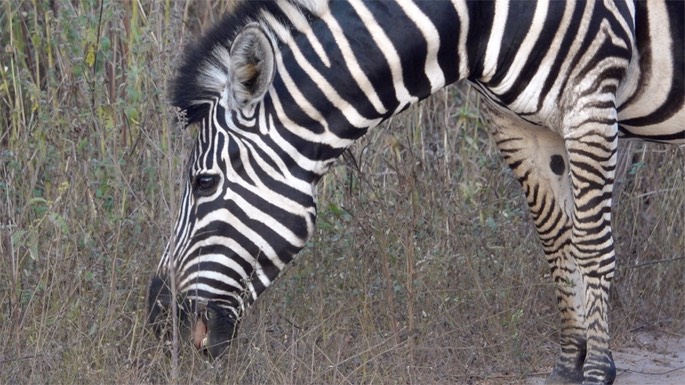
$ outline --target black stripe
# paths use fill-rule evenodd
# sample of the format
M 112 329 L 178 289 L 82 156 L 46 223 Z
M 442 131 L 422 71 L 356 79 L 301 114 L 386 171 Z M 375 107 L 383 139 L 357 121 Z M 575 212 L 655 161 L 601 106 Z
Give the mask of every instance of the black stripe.
M 469 34 L 466 47 L 471 72 L 469 79 L 475 82 L 483 75 L 485 54 L 490 36 L 492 32 L 492 28 L 495 10 L 495 1 L 478 1 L 469 5 Z
M 440 35 L 440 45 L 438 53 L 438 63 L 445 77 L 446 85 L 459 80 L 459 69 L 461 62 L 458 53 L 460 35 L 461 31 L 459 27 L 463 21 L 453 7 L 445 7 L 443 3 L 439 1 L 418 1 L 416 4 L 427 17 L 432 20 Z
M 427 54 L 427 44 L 420 31 L 406 15 L 397 3 L 386 1 L 372 1 L 365 4 L 373 15 L 378 24 L 383 30 L 399 54 L 405 86 L 411 95 L 424 98 L 430 95 L 430 83 L 425 73 L 425 61 Z
M 685 27 L 685 2 L 681 1 L 665 1 L 671 35 L 671 47 L 670 51 L 674 71 L 671 86 L 668 92 L 665 103 L 649 114 L 641 117 L 620 121 L 627 126 L 643 126 L 656 125 L 670 118 L 683 108 L 685 101 L 685 48 Z M 640 41 L 638 43 L 647 44 L 639 47 L 641 50 L 645 50 L 645 56 L 650 56 L 652 52 L 649 48 L 652 42 L 651 41 L 645 42 Z M 640 65 L 643 70 L 651 72 L 660 70 L 657 68 L 651 68 L 652 62 L 641 62 Z M 685 136 L 685 132 L 681 132 L 676 139 L 683 139 Z M 645 20 L 647 15 L 639 14 L 639 16 L 645 16 Z M 644 12 L 642 8 L 637 9 Z

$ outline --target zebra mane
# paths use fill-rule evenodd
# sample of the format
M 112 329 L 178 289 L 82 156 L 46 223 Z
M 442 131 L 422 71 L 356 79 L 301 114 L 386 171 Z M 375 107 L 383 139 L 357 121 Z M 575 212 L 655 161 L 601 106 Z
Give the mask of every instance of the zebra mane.
M 179 119 L 187 125 L 201 121 L 209 113 L 207 101 L 219 95 L 227 84 L 229 73 L 229 61 L 228 54 L 234 39 L 244 26 L 252 22 L 256 22 L 268 28 L 262 18 L 263 13 L 274 15 L 284 25 L 291 27 L 289 18 L 278 5 L 278 1 L 286 1 L 295 5 L 297 9 L 308 17 L 320 14 L 326 9 L 328 0 L 297 0 L 253 1 L 247 0 L 238 4 L 233 11 L 223 16 L 222 20 L 213 27 L 199 39 L 186 47 L 175 77 L 171 85 L 170 99 L 173 106 L 177 107 L 180 111 Z

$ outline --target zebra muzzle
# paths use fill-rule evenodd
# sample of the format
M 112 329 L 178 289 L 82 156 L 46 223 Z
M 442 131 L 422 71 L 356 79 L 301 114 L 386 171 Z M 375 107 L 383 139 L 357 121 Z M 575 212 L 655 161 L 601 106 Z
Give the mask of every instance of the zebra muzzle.
M 202 350 L 207 348 L 208 340 L 208 331 L 206 317 L 202 314 L 198 314 L 192 329 L 191 337 L 194 345 L 197 349 Z

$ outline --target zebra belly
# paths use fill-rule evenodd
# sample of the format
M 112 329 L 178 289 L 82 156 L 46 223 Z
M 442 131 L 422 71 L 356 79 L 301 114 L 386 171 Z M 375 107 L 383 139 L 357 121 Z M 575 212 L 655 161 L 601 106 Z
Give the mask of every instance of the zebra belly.
M 617 100 L 619 127 L 622 136 L 677 144 L 685 143 L 685 49 L 683 24 L 685 24 L 685 4 L 680 1 L 653 0 L 648 2 L 636 2 L 634 40 L 630 65 L 618 91 Z
M 646 64 L 638 49 L 634 49 L 633 57 L 627 73 L 617 95 L 618 115 L 619 130 L 622 137 L 631 138 L 678 144 L 685 143 L 685 79 L 683 75 L 683 60 L 678 60 L 671 51 L 654 54 L 655 49 L 649 52 L 651 56 Z
M 661 121 L 657 120 L 645 119 L 641 122 L 637 119 L 631 119 L 624 122 L 619 112 L 619 124 L 620 136 L 623 138 L 632 138 L 660 142 L 676 144 L 685 144 L 685 108 L 682 104 L 675 114 L 665 118 Z
M 622 137 L 631 138 L 678 144 L 685 143 L 685 79 L 683 67 L 683 47 L 680 52 L 662 47 L 653 47 L 647 52 L 640 53 L 640 48 L 634 47 L 632 60 L 627 73 L 618 91 L 617 98 L 619 131 Z

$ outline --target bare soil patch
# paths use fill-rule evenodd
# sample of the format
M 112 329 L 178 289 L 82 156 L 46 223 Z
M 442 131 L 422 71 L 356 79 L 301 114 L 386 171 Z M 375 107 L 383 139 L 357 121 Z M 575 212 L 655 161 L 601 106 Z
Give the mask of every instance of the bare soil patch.
M 614 350 L 614 357 L 617 368 L 617 377 L 614 385 L 680 385 L 685 383 L 685 339 L 682 335 L 664 334 L 655 334 L 644 332 L 636 332 L 632 338 L 630 345 Z M 526 381 L 526 385 L 544 385 L 545 376 L 536 376 Z

